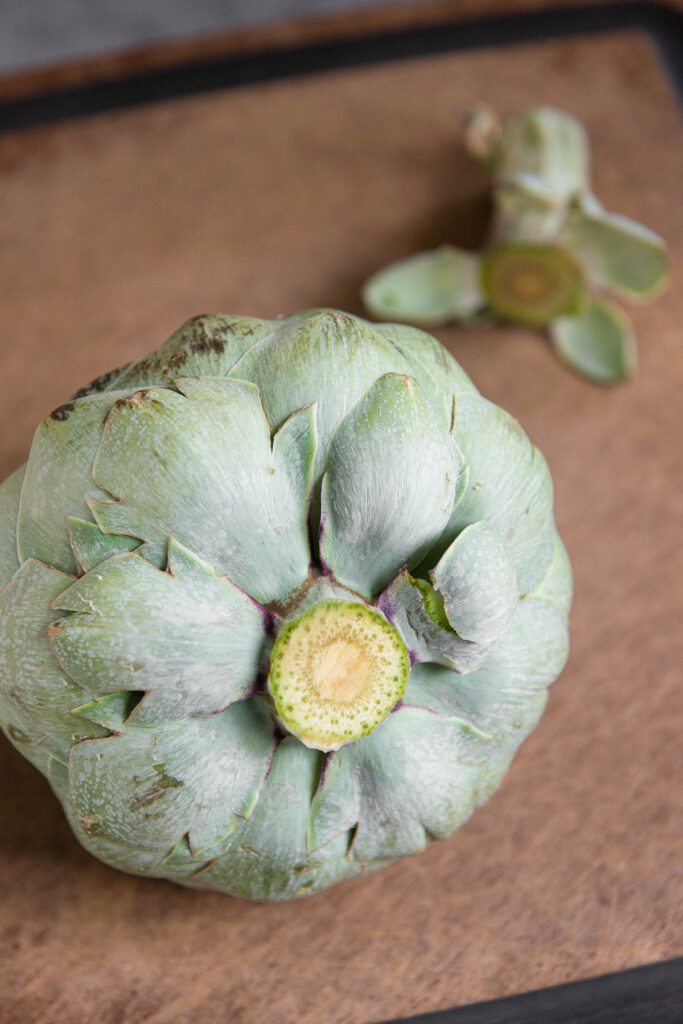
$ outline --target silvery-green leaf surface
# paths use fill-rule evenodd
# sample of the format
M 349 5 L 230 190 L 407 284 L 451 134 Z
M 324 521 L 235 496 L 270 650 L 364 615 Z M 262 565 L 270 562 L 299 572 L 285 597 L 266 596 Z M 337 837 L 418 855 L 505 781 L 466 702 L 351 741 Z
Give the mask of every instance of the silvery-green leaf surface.
M 339 582 L 367 596 L 377 595 L 403 566 L 417 563 L 440 536 L 450 516 L 460 464 L 450 431 L 435 419 L 417 383 L 410 377 L 387 373 L 374 384 L 340 424 L 331 441 L 322 490 L 321 558 Z
M 236 825 L 236 815 L 248 816 L 255 805 L 275 746 L 272 722 L 263 697 L 258 697 L 232 705 L 220 714 L 199 716 L 153 729 L 128 727 L 122 735 L 76 744 L 69 761 L 70 804 L 87 834 L 98 836 L 156 855 L 160 861 L 186 833 L 193 850 L 199 852 L 213 847 L 212 857 Z
M 87 852 L 111 867 L 130 874 L 154 878 L 168 878 L 185 885 L 190 884 L 187 875 L 191 876 L 207 864 L 206 858 L 194 858 L 189 868 L 174 866 L 170 871 L 163 860 L 159 849 L 147 849 L 111 839 L 106 833 L 100 832 L 98 823 L 85 816 L 80 818 L 69 802 L 68 796 L 61 797 L 67 819 L 77 839 Z
M 509 679 L 504 672 L 485 666 L 467 675 L 460 675 L 443 666 L 432 664 L 421 664 L 414 667 L 406 694 L 406 700 L 431 710 L 437 714 L 446 715 L 454 711 L 490 736 L 489 742 L 474 750 L 470 756 L 471 761 L 480 765 L 481 770 L 472 794 L 473 805 L 483 803 L 495 790 L 501 781 L 516 750 L 537 724 L 547 702 L 546 688 L 529 687 Z
M 541 596 L 539 592 L 519 602 L 510 628 L 504 636 L 493 645 L 480 668 L 474 672 L 463 675 L 451 672 L 438 678 L 449 679 L 453 688 L 460 679 L 468 680 L 469 692 L 476 698 L 477 681 L 482 678 L 497 679 L 501 686 L 518 686 L 535 691 L 551 684 L 562 671 L 568 654 L 568 635 L 566 615 L 554 601 Z M 493 727 L 477 714 L 475 704 L 461 703 L 458 689 L 451 689 L 449 698 L 445 690 L 439 706 L 425 700 L 421 690 L 422 680 L 432 676 L 420 666 L 413 667 L 406 691 L 404 702 L 433 708 L 441 713 L 455 714 L 459 712 L 485 732 L 495 734 Z M 562 567 L 556 562 L 558 576 L 563 573 Z
M 337 879 L 358 874 L 362 866 L 346 857 L 350 840 L 349 835 L 343 834 L 309 857 L 308 828 L 312 798 L 318 783 L 323 755 L 306 747 L 290 736 L 279 744 L 258 802 L 248 820 L 240 820 L 224 852 L 202 877 L 197 878 L 198 885 L 208 884 L 258 900 L 281 900 L 310 893 Z
M 73 715 L 72 710 L 87 701 L 91 695 L 66 676 L 52 654 L 46 634 L 56 616 L 50 603 L 73 582 L 71 577 L 31 559 L 23 564 L 0 594 L 0 722 L 5 732 L 26 757 L 44 771 L 50 753 L 65 762 L 73 744 L 87 737 L 104 735 L 103 729 Z
M 413 579 L 407 571 L 400 572 L 380 596 L 379 607 L 403 637 L 413 662 L 433 662 L 445 665 L 459 672 L 470 672 L 480 666 L 491 646 L 510 626 L 518 601 L 517 575 L 502 538 L 484 520 L 466 527 L 451 544 L 430 573 L 431 584 L 422 579 Z
M 576 253 L 586 268 L 590 277 L 596 285 L 609 289 L 627 298 L 646 298 L 658 292 L 666 282 L 669 270 L 669 261 L 663 239 L 645 227 L 627 218 L 594 208 L 591 204 L 576 203 L 561 231 L 561 241 Z
M 316 477 L 322 472 L 330 438 L 337 425 L 353 405 L 378 378 L 389 372 L 407 373 L 408 366 L 399 351 L 369 323 L 356 317 L 330 310 L 319 310 L 286 319 L 275 325 L 275 330 L 251 347 L 231 371 L 231 376 L 256 383 L 269 422 L 276 428 L 295 412 L 313 403 L 317 403 L 318 450 L 316 464 Z
M 368 607 L 368 603 L 361 598 L 358 594 L 341 585 L 329 575 L 319 577 L 310 585 L 289 610 L 285 610 L 284 614 L 278 617 L 278 622 L 280 627 L 299 618 L 317 604 L 325 601 L 341 601 L 347 603 L 358 603 L 364 607 Z
M 472 673 L 460 675 L 440 666 L 421 664 L 413 667 L 404 698 L 405 702 L 428 708 L 441 715 L 458 714 L 491 737 L 491 744 L 474 752 L 473 759 L 483 765 L 476 802 L 485 801 L 500 783 L 517 748 L 536 725 L 546 703 L 546 688 L 562 671 L 568 652 L 567 616 L 571 602 L 572 588 L 571 570 L 564 547 L 555 530 L 553 552 L 545 572 L 534 593 L 519 603 L 509 630 L 490 650 L 482 665 Z
M 405 643 L 413 662 L 433 662 L 445 665 L 459 672 L 470 672 L 479 666 L 486 656 L 489 645 L 462 639 L 454 630 L 446 615 L 442 596 L 426 581 L 415 579 L 404 569 L 391 582 L 381 595 L 379 601 L 379 608 L 397 630 Z
M 462 250 L 450 245 L 445 245 L 437 249 L 417 254 L 393 263 L 372 276 L 363 287 L 363 300 L 370 313 L 380 319 L 403 321 L 421 326 L 436 326 L 454 321 L 466 320 L 485 306 L 485 300 L 479 285 L 480 259 L 476 254 Z
M 380 323 L 373 326 L 388 339 L 407 361 L 409 374 L 415 378 L 426 393 L 442 393 L 445 397 L 445 410 L 450 423 L 452 412 L 452 396 L 456 396 L 464 392 L 478 393 L 477 389 L 467 374 L 446 349 L 430 334 L 413 326 L 401 323 Z
M 263 603 L 283 599 L 306 579 L 310 560 L 307 517 L 316 441 L 314 408 L 303 409 L 284 423 L 273 439 L 254 385 L 240 380 L 211 378 L 177 381 L 180 392 L 163 389 L 140 390 L 115 406 L 106 423 L 95 462 L 95 478 L 118 500 L 91 504 L 96 519 L 102 531 L 132 535 L 148 542 L 145 557 L 163 565 L 169 535 Z
M 51 755 L 48 758 L 45 774 L 57 798 L 62 802 L 66 801 L 68 797 L 68 765 Z
M 469 471 L 467 487 L 462 498 L 454 508 L 449 521 L 437 545 L 429 553 L 426 568 L 431 569 L 450 544 L 466 526 L 484 520 L 496 529 L 507 545 L 509 555 L 517 573 L 520 595 L 529 592 L 535 585 L 547 564 L 552 547 L 552 528 L 553 487 L 547 465 L 541 453 L 533 447 L 519 424 L 513 417 L 479 395 L 465 394 L 457 398 L 454 436 L 464 455 Z
M 26 467 L 22 466 L 9 476 L 0 486 L 0 591 L 11 578 L 19 567 L 20 563 L 17 548 L 17 523 L 19 507 L 20 494 Z
M 430 574 L 434 587 L 442 596 L 446 615 L 453 628 L 462 638 L 479 644 L 492 642 L 502 635 L 509 625 L 517 605 L 518 593 L 517 575 L 501 537 L 484 520 L 467 526 L 451 544 Z
M 557 531 L 553 528 L 553 544 L 551 557 L 545 572 L 534 591 L 534 596 L 539 597 L 557 606 L 564 616 L 569 616 L 573 591 L 573 582 L 571 566 L 567 551 Z
M 509 630 L 491 650 L 482 668 L 494 672 L 505 673 L 510 682 L 531 687 L 542 687 L 550 685 L 559 675 L 564 667 L 568 653 L 568 632 L 566 616 L 556 604 L 532 594 L 521 601 Z
M 441 716 L 419 707 L 401 706 L 370 735 L 329 755 L 319 789 L 313 802 L 309 845 L 313 852 L 357 824 L 351 852 L 354 859 L 363 861 L 414 854 L 425 848 L 429 840 L 446 837 L 469 816 L 473 807 L 473 792 L 481 769 L 466 758 L 475 747 L 487 742 L 488 737 L 458 716 Z
M 139 691 L 125 690 L 94 697 L 88 693 L 88 702 L 72 709 L 72 714 L 99 725 L 110 732 L 115 733 L 122 733 L 132 713 L 138 705 L 142 695 Z
M 173 540 L 169 544 L 169 572 L 162 572 L 134 553 L 112 557 L 72 585 L 53 603 L 56 608 L 71 613 L 57 622 L 51 632 L 51 644 L 63 669 L 86 689 L 108 692 L 126 690 L 147 691 L 130 718 L 138 725 L 151 725 L 197 714 L 219 711 L 253 693 L 262 657 L 266 623 L 263 610 L 232 583 Z
M 596 383 L 606 385 L 616 384 L 633 376 L 637 368 L 637 350 L 635 336 L 629 320 L 619 308 L 605 300 L 593 299 L 584 315 L 558 318 L 550 325 L 550 334 L 554 350 L 573 370 Z
M 138 360 L 122 370 L 114 382 L 114 387 L 135 388 L 146 386 L 170 384 L 176 377 L 221 377 L 227 375 L 234 365 L 252 345 L 272 332 L 275 326 L 274 322 L 248 317 L 224 315 L 201 315 L 188 320 L 157 351 Z
M 101 562 L 115 555 L 135 550 L 141 546 L 141 542 L 138 538 L 128 537 L 124 535 L 102 533 L 96 523 L 83 520 L 77 517 L 68 516 L 67 521 L 71 544 L 79 569 L 88 571 Z
M 68 573 L 77 573 L 78 566 L 71 546 L 67 523 L 67 515 L 91 519 L 88 501 L 111 497 L 93 481 L 93 466 L 104 423 L 115 402 L 124 396 L 126 392 L 107 392 L 86 397 L 67 404 L 56 410 L 40 424 L 34 436 L 22 488 L 19 511 L 18 540 L 19 553 L 22 561 L 32 557 Z

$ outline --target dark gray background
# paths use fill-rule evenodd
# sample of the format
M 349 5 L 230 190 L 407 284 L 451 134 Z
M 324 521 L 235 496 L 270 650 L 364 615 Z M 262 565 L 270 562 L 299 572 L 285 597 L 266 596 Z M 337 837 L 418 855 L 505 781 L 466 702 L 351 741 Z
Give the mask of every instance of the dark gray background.
M 385 5 L 389 2 L 399 5 L 406 0 L 0 0 L 0 74 L 66 59 L 95 54 L 185 35 L 199 34 L 269 21 L 356 8 Z

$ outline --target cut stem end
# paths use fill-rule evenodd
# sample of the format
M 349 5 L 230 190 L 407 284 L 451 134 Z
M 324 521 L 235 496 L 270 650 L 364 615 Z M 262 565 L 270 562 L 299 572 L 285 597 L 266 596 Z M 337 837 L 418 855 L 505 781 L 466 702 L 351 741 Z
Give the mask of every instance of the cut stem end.
M 410 667 L 407 649 L 397 632 L 379 612 L 359 603 L 327 599 L 319 603 L 285 627 L 275 643 L 271 656 L 268 689 L 282 725 L 306 745 L 324 751 L 334 750 L 371 732 L 380 724 L 403 695 Z
M 492 250 L 487 256 L 482 267 L 482 288 L 491 307 L 501 316 L 507 319 L 532 326 L 545 326 L 558 316 L 579 314 L 585 306 L 586 290 L 582 269 L 570 254 L 556 245 L 520 244 L 502 245 Z

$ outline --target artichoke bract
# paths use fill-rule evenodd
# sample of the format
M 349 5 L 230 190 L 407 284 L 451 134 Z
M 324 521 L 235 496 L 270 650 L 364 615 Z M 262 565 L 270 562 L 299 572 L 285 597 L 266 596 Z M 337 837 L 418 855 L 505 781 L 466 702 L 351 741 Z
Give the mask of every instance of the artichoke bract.
M 82 846 L 114 868 L 259 900 L 281 900 L 304 895 L 424 848 L 449 835 L 498 787 L 519 745 L 535 726 L 567 655 L 572 572 L 554 524 L 552 483 L 546 463 L 514 419 L 482 396 L 451 356 L 429 334 L 400 324 L 375 324 L 337 311 L 319 310 L 273 321 L 221 315 L 193 318 L 156 352 L 94 382 L 44 420 L 37 429 L 27 463 L 0 486 L 0 722 L 7 737 L 49 780 Z

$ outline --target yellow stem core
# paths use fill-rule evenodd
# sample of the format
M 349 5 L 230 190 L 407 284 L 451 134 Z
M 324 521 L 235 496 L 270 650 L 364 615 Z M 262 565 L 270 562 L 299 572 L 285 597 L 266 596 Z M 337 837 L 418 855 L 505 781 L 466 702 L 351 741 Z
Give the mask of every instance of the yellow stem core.
M 529 243 L 508 243 L 497 247 L 488 253 L 482 266 L 482 286 L 492 308 L 506 319 L 537 326 L 547 325 L 557 316 L 579 313 L 585 300 L 586 288 L 582 270 L 572 254 L 556 245 Z
M 551 276 L 534 269 L 527 268 L 520 270 L 512 276 L 509 282 L 510 290 L 523 300 L 532 301 L 543 298 L 552 293 L 557 284 L 556 280 Z
M 367 687 L 372 666 L 372 661 L 362 649 L 346 640 L 338 640 L 333 642 L 325 649 L 312 667 L 312 681 L 321 697 L 348 703 L 361 695 Z
M 281 723 L 304 743 L 322 750 L 331 750 L 368 734 L 383 720 L 403 694 L 410 666 L 405 644 L 392 626 L 377 610 L 355 602 L 324 600 L 285 627 L 272 649 L 268 687 Z

